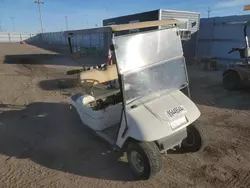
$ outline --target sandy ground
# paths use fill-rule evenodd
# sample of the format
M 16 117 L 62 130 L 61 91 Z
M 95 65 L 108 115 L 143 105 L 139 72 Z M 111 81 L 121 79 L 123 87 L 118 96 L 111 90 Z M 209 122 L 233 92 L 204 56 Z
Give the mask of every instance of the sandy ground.
M 72 80 L 65 75 L 65 70 L 69 70 L 79 65 L 67 56 L 54 53 L 28 45 L 10 44 L 0 44 L 0 51 L 0 184 L 0 188 L 11 187 L 49 187 L 53 188 L 74 187 L 94 188 L 103 187 L 138 187 L 165 187 L 171 188 L 176 187 L 206 187 L 245 188 L 250 187 L 250 147 L 249 143 L 250 139 L 250 107 L 249 92 L 245 91 L 228 92 L 222 88 L 220 81 L 220 72 L 205 72 L 193 68 L 189 69 L 190 76 L 192 97 L 203 114 L 197 122 L 206 128 L 209 136 L 209 144 L 202 153 L 190 154 L 172 154 L 164 155 L 164 168 L 156 177 L 147 181 L 135 181 L 127 164 L 117 162 L 118 153 L 112 151 L 109 146 L 104 143 L 83 126 L 75 111 L 70 110 L 68 103 L 68 95 L 75 89 L 60 89 L 58 79 Z

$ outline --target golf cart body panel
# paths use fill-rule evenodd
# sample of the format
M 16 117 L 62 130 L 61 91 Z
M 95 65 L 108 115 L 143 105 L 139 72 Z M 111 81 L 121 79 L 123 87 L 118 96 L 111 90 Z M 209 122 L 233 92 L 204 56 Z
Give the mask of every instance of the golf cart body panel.
M 121 118 L 122 105 L 123 104 L 119 103 L 115 105 L 111 105 L 104 109 L 98 110 L 93 110 L 90 106 L 89 108 L 88 104 L 95 101 L 96 100 L 93 96 L 80 94 L 80 95 L 77 94 L 71 97 L 71 104 L 76 108 L 81 119 L 83 123 L 95 131 L 101 131 L 119 123 Z
M 126 113 L 128 129 L 123 139 L 118 140 L 116 144 L 120 147 L 122 147 L 125 141 L 130 137 L 140 141 L 156 141 L 162 139 L 171 135 L 179 131 L 195 121 L 200 115 L 200 112 L 193 102 L 188 98 L 182 92 L 177 90 L 154 100 L 143 104 L 135 108 L 127 109 Z M 122 125 L 126 124 L 124 123 L 125 119 L 123 119 Z
M 125 111 L 120 130 L 116 144 L 121 148 L 126 140 L 130 137 L 140 141 L 156 141 L 167 137 L 179 131 L 194 122 L 200 115 L 199 110 L 191 100 L 179 90 L 184 87 L 188 87 L 188 80 L 181 42 L 177 28 L 173 27 L 168 29 L 158 30 L 136 34 L 114 37 L 113 40 L 117 62 L 118 71 L 120 75 L 123 90 L 124 106 Z

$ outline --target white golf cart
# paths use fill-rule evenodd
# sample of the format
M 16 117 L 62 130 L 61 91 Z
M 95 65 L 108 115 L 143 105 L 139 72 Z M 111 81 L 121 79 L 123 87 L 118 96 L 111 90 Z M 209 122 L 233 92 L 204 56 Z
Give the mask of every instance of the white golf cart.
M 141 179 L 147 179 L 151 177 L 161 170 L 162 166 L 161 154 L 179 147 L 188 151 L 199 151 L 204 145 L 201 134 L 201 129 L 191 124 L 200 116 L 200 112 L 194 103 L 181 90 L 188 88 L 188 79 L 185 61 L 183 54 L 181 41 L 177 26 L 178 20 L 165 20 L 163 21 L 141 22 L 142 23 L 110 26 L 114 32 L 112 39 L 117 64 L 109 67 L 103 71 L 93 70 L 80 73 L 82 78 L 86 77 L 86 80 L 94 80 L 88 94 L 77 93 L 71 97 L 71 103 L 76 109 L 83 123 L 93 130 L 94 132 L 114 146 L 127 154 L 128 161 L 134 173 Z M 115 35 L 117 31 L 140 28 L 164 26 L 169 25 L 163 29 L 158 29 L 132 34 L 117 36 Z M 107 81 L 116 79 L 117 78 L 119 82 L 119 88 L 108 88 L 100 84 L 103 80 Z M 97 78 L 101 73 L 101 79 Z M 106 72 L 107 76 L 103 76 Z

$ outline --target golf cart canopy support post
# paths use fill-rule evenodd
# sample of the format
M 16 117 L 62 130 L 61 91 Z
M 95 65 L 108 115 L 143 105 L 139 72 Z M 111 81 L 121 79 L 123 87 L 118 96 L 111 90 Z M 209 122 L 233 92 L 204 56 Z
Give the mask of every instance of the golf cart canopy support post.
M 244 26 L 244 35 L 246 44 L 246 48 L 249 48 L 249 43 L 247 33 L 247 28 L 250 24 L 250 21 L 247 21 Z
M 159 26 L 170 25 L 179 25 L 177 24 L 181 22 L 180 21 L 173 19 L 167 19 L 169 20 L 164 20 L 150 21 L 134 23 L 130 24 L 115 25 L 109 26 L 111 27 L 113 32 L 121 31 L 126 30 L 138 29 L 143 28 Z

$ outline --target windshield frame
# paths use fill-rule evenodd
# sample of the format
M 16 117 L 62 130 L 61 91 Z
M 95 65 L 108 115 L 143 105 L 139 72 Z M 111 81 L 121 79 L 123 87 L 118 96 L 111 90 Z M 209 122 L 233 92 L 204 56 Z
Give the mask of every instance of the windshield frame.
M 161 95 L 166 95 L 164 94 L 174 91 L 172 90 L 164 89 L 164 90 L 153 92 L 146 94 L 140 95 L 130 100 L 127 100 L 126 90 L 125 83 L 125 77 L 131 74 L 136 74 L 140 72 L 141 71 L 155 67 L 161 64 L 167 64 L 169 60 L 170 61 L 178 58 L 182 58 L 183 62 L 185 75 L 186 79 L 185 84 L 184 84 L 180 87 L 175 89 L 175 90 L 179 89 L 178 90 L 188 87 L 188 83 L 189 83 L 188 79 L 186 66 L 185 59 L 183 56 L 183 51 L 180 37 L 178 34 L 178 28 L 176 27 L 167 27 L 169 28 L 164 28 L 160 29 L 147 31 L 143 32 L 130 34 L 119 36 L 115 36 L 114 34 L 112 39 L 115 48 L 114 53 L 117 60 L 117 52 L 116 39 L 119 38 L 144 34 L 155 32 L 160 32 L 164 30 L 171 30 L 171 29 L 176 32 L 177 32 L 177 36 L 176 40 L 178 40 L 179 46 L 177 46 L 178 50 L 180 51 L 178 56 L 160 61 L 144 65 L 128 71 L 122 72 L 121 69 L 119 62 L 119 58 L 116 62 L 117 62 L 117 68 L 118 74 L 121 90 L 123 94 L 123 100 L 124 106 L 126 106 L 135 102 L 136 101 L 140 101 L 140 99 L 144 98 L 148 98 L 152 99 L 156 95 L 161 92 Z M 171 40 L 170 43 L 171 45 Z
M 120 74 L 124 74 L 126 73 L 140 71 L 141 69 L 149 67 L 156 64 L 161 63 L 167 60 L 173 59 L 179 56 L 183 56 L 183 51 L 182 44 L 178 27 L 174 26 L 170 27 L 164 28 L 135 33 L 134 33 L 123 35 L 114 36 L 112 40 L 114 46 L 114 50 L 117 61 L 117 66 L 119 75 Z M 127 54 L 134 50 L 127 50 L 131 48 L 126 48 L 128 47 L 132 47 L 134 46 L 130 44 L 132 40 L 134 45 L 138 45 L 139 49 L 143 50 L 143 54 L 142 55 L 146 54 L 145 49 L 143 45 L 139 46 L 141 42 L 143 43 L 148 36 L 149 40 L 151 38 L 152 42 L 157 41 L 157 48 L 160 52 L 163 51 L 167 54 L 178 53 L 171 57 L 166 59 L 154 59 L 154 61 L 146 62 L 142 62 L 145 64 L 141 65 L 140 65 L 135 68 L 130 68 L 130 70 L 122 70 L 124 65 L 123 60 L 128 61 L 125 56 L 125 59 L 121 60 L 120 55 L 121 54 Z M 167 42 L 171 44 L 173 45 L 168 45 L 160 46 L 164 40 L 166 36 L 169 41 Z M 125 37 L 125 42 L 127 42 L 125 51 L 120 49 L 124 48 L 124 43 L 120 43 L 116 40 L 120 40 L 124 39 Z M 165 46 L 170 47 L 172 48 L 168 49 L 168 50 L 172 52 L 170 53 L 164 49 L 163 50 L 159 49 L 158 48 L 164 48 Z M 150 56 L 154 56 L 156 58 L 160 55 L 162 55 L 162 53 L 156 55 L 150 51 Z M 168 37 L 168 35 L 162 35 L 162 32 L 170 32 L 166 34 L 172 35 L 174 36 Z M 138 41 L 137 40 L 138 36 L 144 40 Z M 156 39 L 151 37 L 157 37 L 157 40 L 154 40 Z M 155 36 L 149 36 L 151 35 L 157 35 Z M 151 49 L 155 49 L 155 45 L 154 47 Z M 136 61 L 134 60 L 129 60 L 132 61 Z M 137 53 L 141 53 L 139 52 L 137 51 Z

